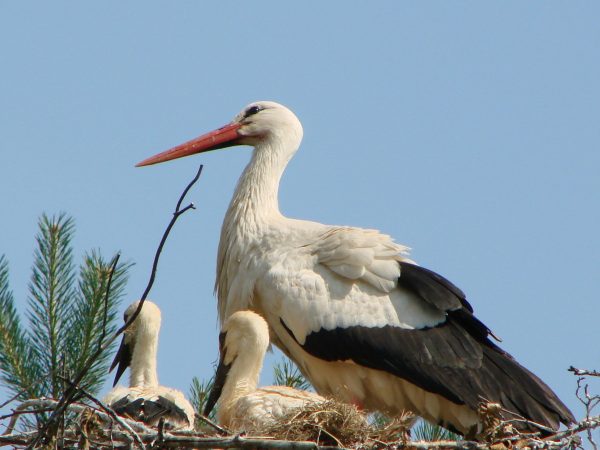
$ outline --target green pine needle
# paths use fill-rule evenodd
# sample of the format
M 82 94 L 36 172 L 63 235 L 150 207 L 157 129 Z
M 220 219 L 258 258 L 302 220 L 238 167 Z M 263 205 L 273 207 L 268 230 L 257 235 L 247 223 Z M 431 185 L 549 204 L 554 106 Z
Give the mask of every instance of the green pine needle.
M 194 376 L 190 387 L 189 396 L 190 401 L 195 410 L 198 415 L 202 415 L 205 406 L 210 392 L 213 386 L 214 378 L 213 376 L 208 380 L 200 380 L 198 377 Z M 208 417 L 213 422 L 216 418 L 216 410 L 214 407 Z M 196 428 L 204 426 L 202 421 L 197 421 Z
M 9 288 L 8 275 L 8 263 L 3 254 L 0 258 L 0 381 L 13 395 L 17 395 L 20 400 L 38 397 L 40 393 L 38 382 L 40 374 L 39 368 L 31 354 L 31 345 L 23 329 L 15 307 L 12 293 Z
M 44 392 L 55 398 L 59 397 L 62 385 L 59 381 L 61 351 L 64 347 L 68 327 L 65 326 L 65 319 L 68 315 L 74 293 L 74 274 L 71 242 L 74 231 L 74 221 L 63 213 L 55 217 L 42 216 L 39 221 L 39 233 L 36 237 L 37 247 L 34 253 L 34 262 L 29 289 L 29 336 L 33 345 L 32 350 L 35 358 L 40 364 L 42 371 L 49 375 L 39 380 Z
M 286 386 L 302 390 L 309 390 L 312 386 L 302 374 L 295 364 L 287 357 L 283 357 L 274 367 L 274 381 L 276 385 Z
M 111 268 L 111 262 L 104 259 L 98 250 L 85 255 L 84 260 L 80 268 L 78 287 L 70 308 L 70 314 L 66 321 L 68 330 L 65 343 L 71 351 L 67 353 L 67 366 L 69 371 L 74 374 L 79 372 L 85 363 L 102 343 L 117 330 L 117 311 L 127 280 L 127 273 L 132 264 L 126 263 L 118 264 L 113 275 L 110 292 L 107 300 L 106 317 L 105 321 L 105 300 L 107 285 Z M 113 352 L 109 349 L 102 353 L 92 366 L 80 384 L 87 391 L 95 394 L 106 376 L 106 367 Z M 106 330 L 102 329 L 102 323 L 106 323 Z
M 424 420 L 420 419 L 411 430 L 411 435 L 414 440 L 421 441 L 436 441 L 445 440 L 458 441 L 462 439 L 462 437 L 440 426 L 432 424 Z
M 24 329 L 15 308 L 13 295 L 9 288 L 7 260 L 0 255 L 0 383 L 21 400 L 31 398 L 48 397 L 59 398 L 65 387 L 64 378 L 70 379 L 78 373 L 100 344 L 114 333 L 117 327 L 117 309 L 125 288 L 130 263 L 118 264 L 113 275 L 110 293 L 106 299 L 106 291 L 112 262 L 103 258 L 99 251 L 93 251 L 85 255 L 82 265 L 77 273 L 73 263 L 73 251 L 71 243 L 74 233 L 74 220 L 63 213 L 57 216 L 42 215 L 39 221 L 39 229 L 29 290 L 27 318 L 29 323 L 28 329 Z M 95 362 L 79 385 L 90 393 L 97 393 L 103 385 L 106 376 L 111 352 L 106 350 Z

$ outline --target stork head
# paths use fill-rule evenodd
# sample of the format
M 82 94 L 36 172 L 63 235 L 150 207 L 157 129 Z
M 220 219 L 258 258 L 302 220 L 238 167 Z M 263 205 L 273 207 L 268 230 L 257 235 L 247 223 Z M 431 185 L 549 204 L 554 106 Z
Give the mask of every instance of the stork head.
M 161 321 L 161 312 L 157 305 L 149 300 L 145 300 L 139 314 L 138 315 L 135 320 L 124 332 L 124 337 L 129 340 L 135 340 L 135 337 L 145 334 L 157 335 L 160 329 Z M 124 322 L 127 323 L 138 308 L 140 301 L 135 301 L 124 311 Z
M 220 358 L 213 385 L 205 406 L 203 414 L 207 417 L 219 399 L 230 376 L 234 378 L 232 382 L 238 384 L 237 376 L 248 378 L 248 385 L 252 384 L 255 389 L 258 380 L 258 376 L 263 363 L 264 357 L 269 345 L 269 336 L 268 325 L 262 317 L 252 311 L 238 311 L 230 316 L 224 323 L 219 337 L 220 343 Z M 236 369 L 232 369 L 235 364 Z
M 237 145 L 249 145 L 259 149 L 266 146 L 261 144 L 278 143 L 277 148 L 284 152 L 289 152 L 288 160 L 299 147 L 303 134 L 302 125 L 294 113 L 281 104 L 269 101 L 260 101 L 249 104 L 229 123 L 213 131 L 144 160 L 137 164 L 138 167 L 155 164 L 195 154 Z
M 157 305 L 150 301 L 145 300 L 140 312 L 134 321 L 125 331 L 119 348 L 111 365 L 110 372 L 118 365 L 113 385 L 115 386 L 124 372 L 131 364 L 133 353 L 137 344 L 143 339 L 157 339 L 161 324 L 161 312 Z M 139 301 L 135 301 L 128 307 L 124 313 L 124 322 L 127 323 L 138 308 Z
M 251 311 L 238 311 L 230 316 L 224 324 L 220 335 L 221 343 L 221 351 L 224 363 L 229 366 L 240 354 L 248 353 L 250 348 L 254 354 L 260 355 L 266 353 L 269 343 L 269 335 L 267 323 L 261 316 Z M 262 359 L 257 363 L 262 364 Z

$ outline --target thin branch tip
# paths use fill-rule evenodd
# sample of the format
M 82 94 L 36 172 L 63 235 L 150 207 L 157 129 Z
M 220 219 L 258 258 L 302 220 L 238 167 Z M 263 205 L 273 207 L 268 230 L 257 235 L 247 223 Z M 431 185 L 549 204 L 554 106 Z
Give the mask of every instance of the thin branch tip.
M 575 375 L 580 376 L 589 376 L 600 377 L 600 371 L 593 370 L 581 369 L 575 367 L 571 365 L 567 370 Z

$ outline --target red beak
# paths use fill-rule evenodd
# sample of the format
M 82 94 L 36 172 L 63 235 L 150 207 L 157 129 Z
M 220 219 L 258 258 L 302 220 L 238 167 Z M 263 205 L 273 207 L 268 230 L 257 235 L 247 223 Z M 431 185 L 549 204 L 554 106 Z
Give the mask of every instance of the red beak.
M 213 131 L 163 152 L 148 158 L 136 164 L 136 167 L 151 165 L 203 152 L 236 145 L 236 140 L 240 137 L 238 130 L 242 124 L 232 123 Z

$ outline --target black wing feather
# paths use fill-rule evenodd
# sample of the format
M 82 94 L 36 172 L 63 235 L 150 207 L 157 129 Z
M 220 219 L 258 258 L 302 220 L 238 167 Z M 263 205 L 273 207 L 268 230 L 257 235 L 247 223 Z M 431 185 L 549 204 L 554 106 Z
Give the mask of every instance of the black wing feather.
M 438 310 L 446 311 L 462 309 L 463 308 L 472 313 L 473 309 L 467 300 L 464 292 L 447 279 L 436 273 L 428 269 L 412 264 L 404 262 L 400 262 L 401 275 L 398 280 L 398 285 L 416 293 L 422 299 Z
M 128 417 L 134 420 L 143 422 L 143 416 L 144 403 L 145 399 L 139 398 L 131 400 L 128 395 L 115 402 L 110 405 L 117 415 Z
M 150 423 L 158 422 L 161 417 L 165 417 L 165 422 L 167 425 L 171 425 L 179 423 L 185 423 L 189 424 L 189 419 L 184 410 L 171 401 L 159 395 L 156 399 L 150 400 L 146 400 L 144 403 L 144 412 L 147 422 Z
M 130 418 L 134 420 L 142 422 L 152 426 L 157 424 L 161 417 L 165 417 L 165 426 L 169 429 L 176 427 L 182 423 L 189 424 L 189 419 L 184 410 L 171 401 L 161 396 L 151 399 L 141 397 L 132 399 L 128 395 L 109 405 L 118 415 Z
M 569 424 L 574 421 L 573 415 L 545 383 L 518 363 L 489 339 L 491 331 L 473 315 L 473 310 L 462 291 L 449 281 L 432 271 L 409 263 L 400 263 L 401 275 L 398 281 L 398 287 L 415 293 L 425 302 L 446 314 L 446 320 L 434 327 L 413 330 L 392 326 L 374 328 L 359 326 L 329 330 L 323 329 L 309 334 L 301 345 L 309 354 L 328 361 L 349 360 L 367 367 L 392 373 L 427 391 L 438 394 L 458 404 L 465 404 L 475 410 L 482 401 L 500 402 L 505 408 L 530 420 L 555 428 L 561 423 Z M 282 321 L 289 334 L 296 339 L 292 332 Z

